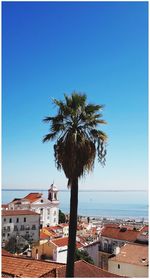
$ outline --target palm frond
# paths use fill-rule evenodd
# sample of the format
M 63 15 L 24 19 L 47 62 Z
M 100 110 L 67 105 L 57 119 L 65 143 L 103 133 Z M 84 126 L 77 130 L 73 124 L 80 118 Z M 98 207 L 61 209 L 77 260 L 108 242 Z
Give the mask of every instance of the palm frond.
M 52 132 L 54 133 L 50 133 L 44 136 L 43 141 L 43 143 L 48 141 L 53 140 L 55 139 L 58 133 L 56 132 Z
M 85 94 L 78 93 L 74 91 L 70 96 L 64 95 L 64 101 L 53 99 L 53 103 L 55 104 L 58 109 L 57 115 L 53 117 L 49 116 L 44 118 L 43 121 L 50 123 L 50 133 L 44 137 L 43 142 L 50 141 L 54 139 L 56 140 L 54 147 L 54 153 L 56 165 L 59 170 L 63 169 L 68 180 L 68 185 L 72 186 L 72 182 L 75 177 L 79 178 L 87 173 L 93 169 L 96 155 L 97 154 L 99 162 L 103 165 L 105 164 L 106 148 L 107 135 L 102 131 L 97 128 L 101 125 L 106 124 L 106 121 L 102 119 L 103 115 L 99 112 L 104 108 L 104 105 L 100 105 L 88 104 L 86 102 L 87 98 Z

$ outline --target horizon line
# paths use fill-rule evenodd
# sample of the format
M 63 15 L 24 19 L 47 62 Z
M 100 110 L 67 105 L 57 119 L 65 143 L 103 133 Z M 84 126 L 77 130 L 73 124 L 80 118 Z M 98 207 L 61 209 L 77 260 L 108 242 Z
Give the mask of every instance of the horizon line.
M 79 192 L 89 192 L 87 191 L 92 192 L 90 191 L 99 192 L 146 192 L 149 190 L 147 189 L 120 189 L 122 190 L 116 189 L 79 189 Z M 34 191 L 48 191 L 48 189 L 34 188 L 27 189 L 17 188 L 1 188 L 2 191 L 31 191 L 29 192 Z M 58 189 L 61 193 L 61 191 L 64 192 L 68 192 L 69 189 Z

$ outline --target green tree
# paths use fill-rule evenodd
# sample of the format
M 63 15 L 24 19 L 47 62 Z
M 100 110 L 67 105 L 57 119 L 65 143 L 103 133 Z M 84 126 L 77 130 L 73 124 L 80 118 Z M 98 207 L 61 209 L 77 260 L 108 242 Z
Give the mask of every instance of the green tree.
M 65 223 L 66 220 L 65 215 L 60 209 L 59 211 L 59 223 Z
M 75 252 L 75 261 L 82 260 L 83 260 L 91 264 L 95 264 L 94 263 L 93 259 L 89 256 L 88 252 L 84 250 L 80 250 L 76 249 Z
M 5 247 L 5 249 L 11 253 L 16 253 L 17 251 L 17 245 L 16 238 L 15 237 L 11 237 L 8 241 Z
M 68 249 L 66 273 L 66 277 L 74 277 L 74 258 L 76 246 L 77 213 L 78 201 L 78 179 L 93 170 L 96 153 L 98 156 L 98 160 L 103 166 L 105 163 L 106 150 L 105 145 L 107 138 L 105 133 L 98 129 L 98 125 L 107 124 L 102 118 L 101 112 L 104 106 L 102 105 L 87 104 L 87 98 L 85 94 L 80 94 L 73 92 L 70 96 L 64 95 L 64 101 L 53 99 L 53 102 L 58 109 L 57 115 L 45 117 L 44 121 L 50 123 L 50 132 L 44 136 L 43 142 L 55 140 L 54 149 L 54 154 L 57 167 L 60 171 L 62 168 L 68 180 L 68 186 L 71 190 L 70 203 L 69 237 L 68 244 Z

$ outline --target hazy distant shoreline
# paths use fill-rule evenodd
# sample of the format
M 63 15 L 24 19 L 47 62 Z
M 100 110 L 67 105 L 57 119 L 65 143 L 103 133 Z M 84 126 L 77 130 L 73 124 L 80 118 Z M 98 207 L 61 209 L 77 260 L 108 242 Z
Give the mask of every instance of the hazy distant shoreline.
M 149 191 L 145 189 L 145 190 L 140 189 L 142 190 L 139 190 L 137 189 L 133 190 L 135 189 L 127 190 L 123 190 L 113 189 L 115 190 L 111 189 L 109 190 L 101 189 L 86 189 L 82 190 L 79 190 L 79 192 L 147 192 Z M 47 191 L 47 189 L 30 189 L 32 188 L 28 189 L 16 188 L 17 189 L 9 188 L 3 188 L 0 190 L 5 191 L 31 191 L 29 192 L 34 191 Z M 70 190 L 68 189 L 59 189 L 59 192 L 67 192 Z
M 82 216 L 97 217 L 116 218 L 120 218 L 122 219 L 127 218 L 142 219 L 140 218 L 148 219 L 148 196 L 147 191 L 141 190 L 132 190 L 134 189 L 126 190 L 128 189 L 120 190 L 116 189 L 112 190 L 96 189 L 90 190 L 92 189 L 80 189 L 79 192 L 78 214 Z M 43 197 L 47 198 L 48 193 L 48 189 L 17 189 L 3 188 L 1 193 L 2 197 L 2 203 L 8 203 L 15 198 L 20 198 L 24 197 L 31 192 L 39 192 L 43 194 Z M 59 208 L 65 213 L 69 213 L 70 203 L 70 189 L 59 189 L 59 199 L 60 203 Z

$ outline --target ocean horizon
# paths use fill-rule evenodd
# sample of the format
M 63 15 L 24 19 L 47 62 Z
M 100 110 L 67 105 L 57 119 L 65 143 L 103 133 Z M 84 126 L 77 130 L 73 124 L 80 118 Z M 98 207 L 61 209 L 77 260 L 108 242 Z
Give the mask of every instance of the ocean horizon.
M 83 216 L 108 218 L 112 219 L 117 218 L 128 219 L 126 218 L 133 219 L 141 219 L 148 220 L 148 191 L 144 190 L 115 190 L 93 189 L 89 190 L 83 189 L 85 190 L 79 190 L 78 201 L 78 215 Z M 28 193 L 33 192 L 38 192 L 43 193 L 43 195 L 46 199 L 48 195 L 48 189 L 16 189 L 2 188 L 2 203 L 8 203 L 15 198 L 21 198 L 25 197 Z M 70 199 L 70 189 L 59 189 L 59 199 L 60 203 L 59 207 L 65 214 L 69 213 Z

